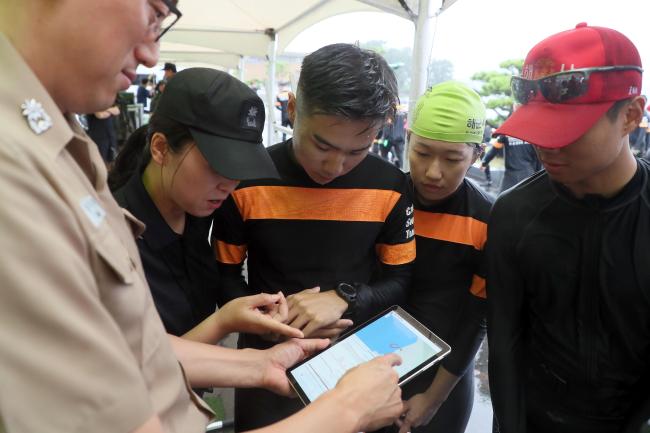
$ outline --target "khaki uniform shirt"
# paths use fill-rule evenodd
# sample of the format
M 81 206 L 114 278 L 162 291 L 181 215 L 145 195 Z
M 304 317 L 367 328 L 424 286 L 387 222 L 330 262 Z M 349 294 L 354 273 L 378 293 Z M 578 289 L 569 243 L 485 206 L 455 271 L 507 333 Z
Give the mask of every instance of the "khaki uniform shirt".
M 157 413 L 166 432 L 202 432 L 208 420 L 208 412 L 189 389 L 152 301 L 134 239 L 133 230 L 142 230 L 142 225 L 119 208 L 107 187 L 106 170 L 97 149 L 72 117 L 65 118 L 38 80 L 4 35 L 0 35 L 0 246 L 0 431 L 33 433 L 42 432 L 130 432 Z M 25 100 L 34 98 L 51 118 L 52 127 L 38 136 L 30 127 L 21 107 Z

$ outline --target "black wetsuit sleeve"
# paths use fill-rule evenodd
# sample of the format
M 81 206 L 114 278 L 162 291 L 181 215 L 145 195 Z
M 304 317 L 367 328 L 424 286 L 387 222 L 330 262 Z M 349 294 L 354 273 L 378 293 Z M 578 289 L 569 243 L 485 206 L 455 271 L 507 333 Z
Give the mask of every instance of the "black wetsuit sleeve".
M 412 264 L 407 264 L 394 266 L 381 264 L 380 276 L 370 284 L 354 284 L 357 288 L 357 299 L 356 306 L 353 313 L 350 318 L 354 321 L 355 325 L 359 324 L 372 317 L 384 309 L 395 304 L 403 304 L 405 299 L 406 289 L 410 283 L 412 268 Z
M 475 357 L 478 350 L 486 334 L 486 311 L 487 307 L 485 297 L 486 271 L 485 254 L 484 250 L 475 251 L 475 260 L 476 266 L 471 285 L 466 292 L 464 302 L 456 317 L 451 338 L 448 342 L 452 348 L 452 352 L 442 363 L 446 370 L 457 376 L 463 376 Z
M 501 433 L 526 433 L 526 415 L 523 379 L 524 361 L 524 331 L 526 327 L 524 321 L 524 281 L 517 268 L 515 249 L 515 242 L 520 236 L 516 229 L 515 213 L 503 200 L 506 196 L 497 201 L 492 211 L 488 226 L 488 238 L 486 251 L 488 268 L 487 283 L 489 362 L 489 379 L 492 403 Z
M 212 244 L 215 250 L 217 262 L 221 277 L 218 299 L 219 307 L 233 299 L 253 294 L 250 291 L 242 272 L 247 250 L 244 227 L 244 221 L 232 196 L 230 196 L 215 214 L 212 235 Z
M 351 317 L 355 323 L 359 324 L 388 307 L 395 304 L 401 304 L 405 301 L 407 288 L 410 284 L 413 263 L 415 259 L 415 246 L 413 222 L 413 206 L 407 191 L 408 185 L 405 178 L 400 195 L 388 216 L 377 240 L 376 249 L 379 263 L 377 275 L 367 284 L 357 284 L 357 301 Z
M 622 433 L 634 433 L 645 432 L 648 430 L 643 430 L 643 426 L 647 426 L 650 425 L 650 396 L 648 396 L 640 402 L 631 412 L 631 415 L 626 422 L 626 426 Z

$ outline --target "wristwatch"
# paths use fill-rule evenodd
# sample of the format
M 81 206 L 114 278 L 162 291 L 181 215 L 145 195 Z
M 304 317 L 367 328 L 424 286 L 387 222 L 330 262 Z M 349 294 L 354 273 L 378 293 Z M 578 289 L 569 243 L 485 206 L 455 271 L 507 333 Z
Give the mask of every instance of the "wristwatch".
M 335 289 L 337 295 L 343 299 L 348 304 L 348 308 L 344 314 L 344 318 L 350 316 L 354 310 L 355 305 L 356 307 L 357 293 L 357 288 L 353 284 L 342 282 L 337 285 Z

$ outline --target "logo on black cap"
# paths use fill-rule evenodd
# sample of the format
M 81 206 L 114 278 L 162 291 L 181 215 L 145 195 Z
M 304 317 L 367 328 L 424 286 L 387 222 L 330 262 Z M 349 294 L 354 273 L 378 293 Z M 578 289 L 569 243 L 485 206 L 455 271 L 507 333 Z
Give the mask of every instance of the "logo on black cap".
M 241 114 L 240 123 L 240 127 L 245 129 L 254 130 L 260 130 L 263 126 L 262 111 L 259 105 L 251 101 L 243 103 Z

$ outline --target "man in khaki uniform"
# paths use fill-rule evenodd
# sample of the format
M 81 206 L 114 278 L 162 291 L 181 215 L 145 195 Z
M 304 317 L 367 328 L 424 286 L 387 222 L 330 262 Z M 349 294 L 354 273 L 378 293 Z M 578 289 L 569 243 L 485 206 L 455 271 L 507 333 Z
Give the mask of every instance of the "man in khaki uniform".
M 180 14 L 169 0 L 115 0 L 99 2 L 83 0 L 0 0 L 0 132 L 0 287 L 3 295 L 0 304 L 0 432 L 202 432 L 211 414 L 190 390 L 185 374 L 193 386 L 262 386 L 283 394 L 290 392 L 284 370 L 307 354 L 328 344 L 326 340 L 293 340 L 264 351 L 239 351 L 187 341 L 166 335 L 152 302 L 133 237 L 144 227 L 117 206 L 106 185 L 106 170 L 96 147 L 79 127 L 71 113 L 95 112 L 111 105 L 116 92 L 129 86 L 139 62 L 153 68 L 158 58 L 158 41 L 168 17 Z M 343 378 L 338 387 L 297 415 L 264 431 L 357 431 L 386 424 L 398 415 L 402 407 L 392 365 L 399 361 L 397 357 L 380 357 Z

